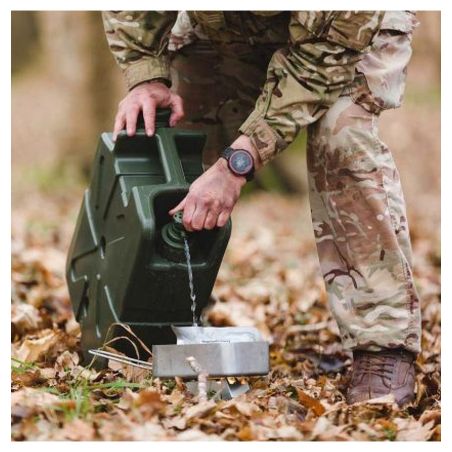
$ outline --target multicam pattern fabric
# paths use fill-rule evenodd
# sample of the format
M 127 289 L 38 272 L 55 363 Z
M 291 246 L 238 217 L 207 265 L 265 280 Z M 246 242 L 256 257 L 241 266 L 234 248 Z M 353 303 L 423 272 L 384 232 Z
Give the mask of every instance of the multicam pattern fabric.
M 148 79 L 162 76 L 161 65 L 152 66 L 162 48 L 163 36 L 180 44 L 177 52 L 170 52 L 165 63 L 169 72 L 163 76 L 172 79 L 173 87 L 185 101 L 186 119 L 183 127 L 205 129 L 208 133 L 206 164 L 218 159 L 218 152 L 236 138 L 239 129 L 249 134 L 258 146 L 264 161 L 268 161 L 291 142 L 301 128 L 308 125 L 308 165 L 312 216 L 319 257 L 332 311 L 337 320 L 345 348 L 374 350 L 402 347 L 414 352 L 420 351 L 420 316 L 419 301 L 413 281 L 410 241 L 404 201 L 398 173 L 390 151 L 378 136 L 378 116 L 383 110 L 400 106 L 405 86 L 406 69 L 411 53 L 411 34 L 417 23 L 413 13 L 392 11 L 387 13 L 315 12 L 292 12 L 269 16 L 252 13 L 217 12 L 213 15 L 188 13 L 191 22 L 190 39 L 177 27 L 171 32 L 159 14 L 155 18 L 165 24 L 158 40 L 148 39 L 151 45 L 146 55 L 124 64 L 126 74 L 135 73 Z M 139 25 L 125 31 L 117 23 L 108 38 L 121 36 L 123 45 L 112 49 L 117 58 L 126 56 L 130 37 L 153 33 L 150 19 L 144 29 Z M 255 39 L 252 34 L 263 27 L 268 30 Z M 112 18 L 125 13 L 105 16 L 107 30 Z M 146 71 L 131 69 L 136 64 Z
M 276 51 L 270 61 L 264 86 L 253 110 L 239 130 L 250 137 L 258 150 L 263 162 L 267 162 L 294 140 L 300 129 L 317 120 L 334 102 L 343 90 L 353 80 L 355 68 L 361 54 L 368 46 L 381 25 L 384 12 L 321 11 L 276 13 L 221 11 L 196 11 L 188 13 L 195 27 L 199 27 L 204 35 L 218 48 L 245 45 L 257 46 L 279 41 L 283 35 L 290 42 Z M 168 64 L 168 44 L 171 27 L 175 25 L 177 16 L 174 12 L 104 12 L 104 22 L 109 45 L 124 73 L 130 88 L 143 81 L 155 78 L 170 78 Z M 181 39 L 176 30 L 175 37 Z
M 128 87 L 132 88 L 143 81 L 158 78 L 169 79 L 170 68 L 167 48 L 169 35 L 177 17 L 177 12 L 135 11 L 121 11 L 117 12 L 102 12 L 105 31 L 109 46 L 118 64 L 123 71 Z
M 405 85 L 406 69 L 412 53 L 411 44 L 412 32 L 418 23 L 414 14 L 407 12 L 402 15 L 395 12 L 390 12 L 385 15 L 380 31 L 375 37 L 372 44 L 372 52 L 368 53 L 357 65 L 356 69 L 358 73 L 350 92 L 355 101 L 369 111 L 378 114 L 384 109 L 397 108 L 402 104 Z
M 412 270 L 412 256 L 405 204 L 399 174 L 389 148 L 378 138 L 378 118 L 383 110 L 400 106 L 405 88 L 407 67 L 411 54 L 411 35 L 417 23 L 414 14 L 407 12 L 391 12 L 383 21 L 381 29 L 374 39 L 370 51 L 363 56 L 356 68 L 357 76 L 352 84 L 322 118 L 308 128 L 308 169 L 312 218 L 320 263 L 329 297 L 330 306 L 338 324 L 344 346 L 350 349 L 376 350 L 402 347 L 417 354 L 420 350 L 421 324 L 419 298 L 414 285 Z
M 308 145 L 308 164 L 311 208 L 314 230 L 321 267 L 329 297 L 330 306 L 339 326 L 345 348 L 362 348 L 376 351 L 382 347 L 403 347 L 415 352 L 419 352 L 420 322 L 419 300 L 413 284 L 412 261 L 405 205 L 398 172 L 389 149 L 378 137 L 377 116 L 365 110 L 348 96 L 340 98 L 318 122 L 310 127 Z
M 257 100 L 255 108 L 239 130 L 250 137 L 260 154 L 262 161 L 266 163 L 293 141 L 302 128 L 318 120 L 337 99 L 345 87 L 349 86 L 355 76 L 355 67 L 361 57 L 361 51 L 367 48 L 382 22 L 382 12 L 362 12 L 358 13 L 346 12 L 311 12 L 292 12 L 289 25 L 290 35 L 290 45 L 275 52 L 269 64 L 266 81 L 262 93 Z

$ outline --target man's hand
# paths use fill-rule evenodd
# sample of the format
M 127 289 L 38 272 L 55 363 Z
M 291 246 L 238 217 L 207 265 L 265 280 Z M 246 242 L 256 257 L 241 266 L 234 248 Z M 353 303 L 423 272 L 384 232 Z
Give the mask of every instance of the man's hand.
M 196 180 L 192 184 L 186 197 L 174 208 L 168 214 L 173 215 L 178 211 L 183 210 L 183 223 L 185 228 L 189 231 L 198 231 L 204 229 L 212 229 L 217 226 L 221 227 L 225 225 L 229 218 L 233 208 L 237 201 L 240 195 L 241 189 L 246 183 L 245 177 L 236 176 L 230 171 L 226 160 L 221 158 Z M 249 151 L 253 155 L 255 167 L 257 171 L 262 165 L 260 157 L 248 136 L 242 135 L 230 146 L 237 149 L 244 149 Z
M 228 168 L 226 160 L 221 158 L 196 180 L 192 184 L 186 197 L 174 208 L 168 214 L 173 215 L 178 211 L 183 210 L 183 223 L 186 230 L 191 231 L 198 231 L 204 229 L 212 229 L 217 226 L 221 227 L 225 225 L 229 218 L 232 210 L 239 197 L 241 189 L 246 182 L 246 178 L 234 176 Z
M 113 140 L 116 140 L 118 134 L 122 129 L 126 128 L 128 136 L 133 136 L 136 131 L 136 126 L 138 115 L 142 110 L 147 136 L 153 136 L 155 129 L 155 124 L 156 108 L 160 107 L 165 108 L 171 108 L 170 125 L 172 127 L 184 117 L 183 101 L 181 97 L 174 93 L 163 83 L 156 81 L 151 81 L 142 83 L 133 88 L 119 104 L 118 111 L 115 120 L 113 135 Z

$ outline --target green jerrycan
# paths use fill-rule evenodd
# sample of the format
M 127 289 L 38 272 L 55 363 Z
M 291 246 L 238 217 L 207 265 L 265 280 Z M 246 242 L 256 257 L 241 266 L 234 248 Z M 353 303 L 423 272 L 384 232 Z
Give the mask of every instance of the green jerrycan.
M 188 238 L 197 306 L 195 314 L 198 318 L 206 307 L 231 233 L 231 222 L 223 227 L 191 233 L 184 232 L 180 216 L 173 218 L 167 213 L 184 198 L 190 185 L 202 172 L 202 151 L 206 137 L 203 133 L 168 127 L 169 111 L 157 111 L 156 131 L 153 137 L 148 137 L 140 124 L 135 136 L 129 137 L 123 131 L 113 143 L 111 133 L 103 133 L 100 138 L 89 187 L 85 192 L 67 258 L 66 277 L 75 317 L 81 325 L 81 346 L 85 362 L 88 358 L 87 350 L 100 347 L 107 341 L 114 340 L 111 346 L 133 357 L 137 356 L 136 349 L 129 340 L 116 338 L 125 335 L 125 330 L 115 323 L 127 324 L 146 346 L 176 343 L 175 337 L 169 325 L 191 325 L 193 320 L 183 237 Z

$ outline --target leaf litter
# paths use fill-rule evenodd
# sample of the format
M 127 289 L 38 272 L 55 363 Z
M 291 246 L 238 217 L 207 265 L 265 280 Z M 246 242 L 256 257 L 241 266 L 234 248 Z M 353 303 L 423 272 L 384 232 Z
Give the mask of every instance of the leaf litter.
M 64 261 L 73 219 L 67 212 L 77 212 L 78 202 L 66 203 L 63 213 L 55 211 L 58 234 L 42 236 L 20 232 L 13 233 L 11 322 L 12 332 L 11 388 L 12 440 L 19 440 L 271 440 L 441 440 L 440 361 L 440 265 L 438 225 L 426 226 L 414 212 L 411 224 L 415 262 L 416 281 L 423 303 L 423 350 L 417 361 L 416 402 L 400 410 L 391 397 L 348 406 L 343 399 L 352 357 L 341 348 L 338 331 L 327 305 L 327 299 L 319 270 L 307 207 L 304 201 L 273 194 L 258 194 L 241 201 L 235 210 L 233 233 L 213 294 L 217 304 L 205 315 L 210 324 L 218 326 L 250 325 L 257 327 L 270 343 L 271 370 L 268 376 L 246 379 L 252 390 L 230 401 L 217 400 L 208 394 L 208 400 L 200 401 L 188 391 L 183 381 L 153 379 L 150 372 L 110 361 L 109 368 L 99 371 L 80 365 L 79 346 L 80 330 L 74 318 L 64 280 Z

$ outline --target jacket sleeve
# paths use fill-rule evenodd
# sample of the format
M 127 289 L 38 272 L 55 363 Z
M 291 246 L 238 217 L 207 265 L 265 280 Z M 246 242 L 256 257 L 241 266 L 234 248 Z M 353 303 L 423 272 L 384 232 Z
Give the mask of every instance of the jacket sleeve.
M 110 49 L 123 72 L 129 89 L 142 82 L 158 78 L 164 79 L 169 86 L 171 84 L 168 53 L 167 49 L 169 35 L 177 17 L 177 12 L 133 11 L 103 11 L 102 15 L 105 32 Z
M 354 79 L 355 67 L 370 44 L 374 35 L 378 32 L 384 13 L 372 11 L 367 12 L 337 11 L 317 11 L 297 12 L 293 11 L 291 16 L 289 27 L 290 38 L 288 47 L 275 52 L 268 66 L 266 82 L 251 114 L 240 128 L 240 132 L 250 137 L 265 164 L 288 146 L 295 138 L 302 128 L 318 120 L 337 99 L 341 93 Z

